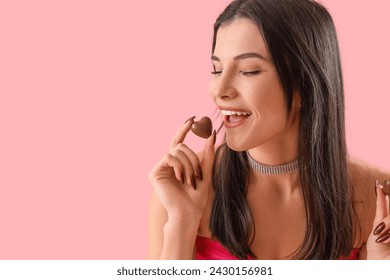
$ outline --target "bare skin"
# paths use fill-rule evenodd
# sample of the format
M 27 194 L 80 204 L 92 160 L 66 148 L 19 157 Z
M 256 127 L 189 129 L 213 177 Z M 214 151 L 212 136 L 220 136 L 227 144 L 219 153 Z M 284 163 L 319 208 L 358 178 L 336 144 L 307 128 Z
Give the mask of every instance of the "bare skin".
M 206 141 L 203 156 L 200 158 L 182 142 L 192 126 L 193 121 L 188 121 L 177 133 L 172 141 L 170 154 L 163 158 L 153 169 L 149 175 L 149 180 L 154 188 L 154 192 L 150 207 L 149 232 L 149 258 L 154 259 L 191 259 L 193 256 L 193 249 L 201 217 L 206 206 L 210 190 L 211 173 L 214 156 L 214 144 L 215 134 L 211 135 Z M 202 171 L 200 176 L 199 168 Z
M 298 179 L 293 175 L 286 175 L 282 178 L 262 177 L 252 172 L 247 198 L 257 226 L 255 240 L 250 247 L 259 259 L 288 259 L 299 247 L 305 231 L 304 209 Z M 209 219 L 213 196 L 209 177 L 204 177 L 202 181 L 197 180 L 197 188 L 196 192 L 188 183 L 181 186 L 188 191 L 190 200 L 195 198 L 191 196 L 199 193 L 203 198 L 194 206 L 185 199 L 182 207 L 187 211 L 180 211 L 181 214 L 169 216 L 166 208 L 154 192 L 150 206 L 149 233 L 149 246 L 148 259 L 193 259 L 195 240 L 197 235 L 210 238 Z M 353 196 L 358 227 L 354 248 L 360 248 L 359 254 L 361 259 L 390 259 L 389 248 L 389 239 L 381 244 L 374 241 L 379 237 L 373 235 L 373 231 L 383 220 L 387 226 L 383 232 L 390 230 L 388 200 L 381 189 L 377 190 L 378 196 L 375 195 L 374 183 L 376 179 L 383 179 L 390 178 L 390 174 L 351 157 L 348 161 L 349 176 L 355 189 Z M 213 152 L 210 147 L 213 140 L 212 136 L 206 142 L 206 146 Z M 204 204 L 202 214 L 193 209 Z M 371 248 L 372 254 L 367 256 L 367 243 Z M 199 158 L 201 162 L 204 155 L 200 154 Z M 175 193 L 171 199 L 177 198 Z M 379 248 L 379 253 L 374 252 Z M 189 123 L 185 127 L 190 128 Z
M 298 180 L 295 176 L 291 176 L 292 184 L 279 185 L 273 180 L 265 178 L 255 178 L 260 176 L 252 173 L 251 176 L 249 190 L 247 198 L 256 224 L 256 235 L 251 248 L 255 255 L 260 259 L 289 259 L 294 252 L 298 249 L 303 239 L 306 228 L 305 221 L 305 212 L 302 198 L 299 188 Z M 353 199 L 357 218 L 357 223 L 359 226 L 354 244 L 354 248 L 360 248 L 359 257 L 362 259 L 367 259 L 367 241 L 370 236 L 370 244 L 375 247 L 382 247 L 389 243 L 388 241 L 384 244 L 378 244 L 373 241 L 379 237 L 375 236 L 371 233 L 381 220 L 379 216 L 373 226 L 376 208 L 377 198 L 375 194 L 374 181 L 379 178 L 390 178 L 390 173 L 386 172 L 355 159 L 349 158 L 348 164 L 350 179 L 355 188 L 354 197 Z M 204 237 L 211 238 L 211 233 L 208 225 L 211 206 L 211 198 L 205 209 L 199 228 L 198 234 Z M 385 201 L 384 209 L 388 200 L 379 190 L 377 194 L 382 194 L 379 198 Z M 385 210 L 383 216 L 388 216 L 389 212 Z
M 263 39 L 257 27 L 250 20 L 238 19 L 220 28 L 217 35 L 217 42 L 212 60 L 214 65 L 215 75 L 210 84 L 211 97 L 224 116 L 227 143 L 233 150 L 240 151 L 248 150 L 254 159 L 268 165 L 274 165 L 290 162 L 297 158 L 300 98 L 299 92 L 295 92 L 292 109 L 291 118 L 286 122 L 286 111 L 283 92 L 274 66 L 271 61 Z M 193 259 L 196 236 L 212 237 L 208 226 L 213 196 L 210 181 L 212 164 L 214 160 L 214 135 L 210 136 L 205 142 L 204 151 L 197 155 L 184 144 L 185 135 L 189 132 L 193 120 L 189 120 L 178 132 L 172 141 L 169 154 L 160 161 L 149 174 L 149 180 L 154 188 L 154 192 L 150 206 L 149 233 L 149 259 Z M 299 179 L 296 173 L 285 175 L 269 176 L 251 172 L 247 198 L 256 226 L 256 234 L 250 248 L 259 259 L 288 259 L 299 247 L 306 231 L 305 212 Z M 353 186 L 353 198 L 358 228 L 354 248 L 361 248 L 359 257 L 374 259 L 390 259 L 390 239 L 380 243 L 374 242 L 379 236 L 373 234 L 374 229 L 382 222 L 386 223 L 383 232 L 390 231 L 390 218 L 387 199 L 380 187 L 375 197 L 374 180 L 390 178 L 390 174 L 353 159 L 348 159 L 349 176 Z M 246 112 L 246 117 L 230 116 L 229 111 Z

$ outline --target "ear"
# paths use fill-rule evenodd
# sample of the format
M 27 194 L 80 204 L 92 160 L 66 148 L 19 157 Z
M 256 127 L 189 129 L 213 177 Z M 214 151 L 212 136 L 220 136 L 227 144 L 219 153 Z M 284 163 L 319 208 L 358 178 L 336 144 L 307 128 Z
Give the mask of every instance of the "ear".
M 294 89 L 293 94 L 293 101 L 292 108 L 295 109 L 295 108 L 299 110 L 300 110 L 301 106 L 301 94 L 299 89 Z
M 294 89 L 292 99 L 292 103 L 290 117 L 289 117 L 291 122 L 295 122 L 295 121 L 300 119 L 301 103 L 301 95 L 299 90 L 298 89 Z

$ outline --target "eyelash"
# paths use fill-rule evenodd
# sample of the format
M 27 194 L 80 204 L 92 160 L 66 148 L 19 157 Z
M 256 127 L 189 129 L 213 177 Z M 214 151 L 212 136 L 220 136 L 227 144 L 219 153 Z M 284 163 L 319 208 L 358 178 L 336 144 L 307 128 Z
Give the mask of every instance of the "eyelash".
M 248 72 L 240 71 L 240 73 L 241 73 L 245 76 L 250 76 L 255 75 L 260 73 L 260 71 L 258 70 L 254 71 L 250 71 Z M 211 74 L 216 75 L 218 75 L 222 73 L 222 71 L 212 71 Z

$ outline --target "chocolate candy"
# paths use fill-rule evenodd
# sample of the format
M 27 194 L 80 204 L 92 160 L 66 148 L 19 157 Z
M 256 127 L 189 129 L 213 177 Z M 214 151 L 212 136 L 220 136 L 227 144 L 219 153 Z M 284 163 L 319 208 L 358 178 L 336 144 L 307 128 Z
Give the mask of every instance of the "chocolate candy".
M 193 123 L 191 127 L 192 132 L 198 136 L 204 138 L 208 138 L 212 133 L 212 123 L 209 117 L 205 116 L 207 117 L 204 117 L 198 121 Z

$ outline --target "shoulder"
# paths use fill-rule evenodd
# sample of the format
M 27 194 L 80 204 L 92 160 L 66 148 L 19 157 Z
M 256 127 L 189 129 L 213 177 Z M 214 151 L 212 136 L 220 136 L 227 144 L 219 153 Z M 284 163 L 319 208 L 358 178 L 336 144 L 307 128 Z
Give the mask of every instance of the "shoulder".
M 349 184 L 351 189 L 352 200 L 356 221 L 356 228 L 357 228 L 355 245 L 360 247 L 367 239 L 372 228 L 372 225 L 375 214 L 376 205 L 375 184 L 376 180 L 382 181 L 386 179 L 390 179 L 390 172 L 382 168 L 355 158 L 350 157 L 347 159 L 348 175 Z
M 385 170 L 384 168 L 376 166 L 355 158 L 349 157 L 347 160 L 348 175 L 349 181 L 352 185 L 352 187 L 357 193 L 362 195 L 372 193 L 375 195 L 375 184 L 376 180 L 382 181 L 390 178 L 390 174 L 389 170 Z

